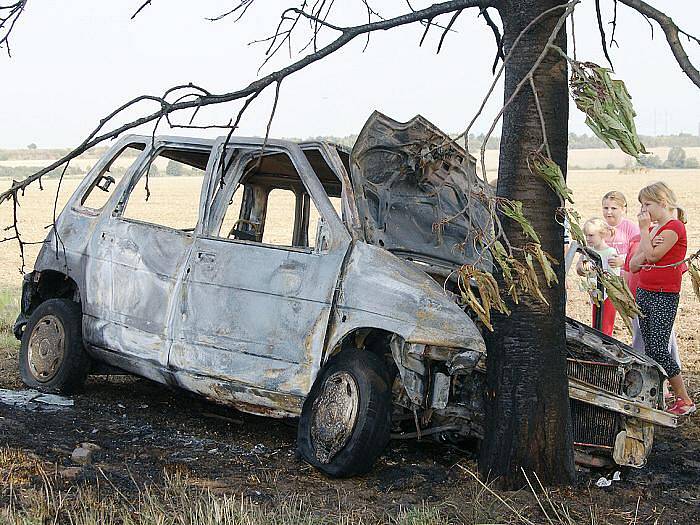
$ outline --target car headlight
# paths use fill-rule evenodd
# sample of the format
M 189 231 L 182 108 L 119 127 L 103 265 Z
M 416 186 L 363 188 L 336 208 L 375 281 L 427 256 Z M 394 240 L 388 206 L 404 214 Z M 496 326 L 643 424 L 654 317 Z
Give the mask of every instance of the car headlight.
M 625 394 L 631 397 L 635 397 L 639 395 L 642 391 L 644 383 L 643 376 L 638 370 L 632 369 L 625 373 L 623 391 L 624 389 Z

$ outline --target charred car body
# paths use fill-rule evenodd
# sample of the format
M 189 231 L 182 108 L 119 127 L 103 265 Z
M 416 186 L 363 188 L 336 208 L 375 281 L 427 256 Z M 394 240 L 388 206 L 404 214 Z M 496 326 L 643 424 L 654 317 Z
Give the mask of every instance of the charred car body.
M 486 348 L 479 326 L 451 297 L 451 272 L 464 263 L 488 263 L 472 240 L 490 227 L 488 214 L 478 200 L 468 201 L 468 194 L 493 191 L 476 176 L 474 160 L 420 116 L 403 125 L 375 112 L 364 127 L 351 154 L 332 144 L 251 139 L 215 140 L 129 136 L 116 143 L 81 182 L 63 210 L 25 281 L 15 335 L 22 340 L 19 369 L 26 384 L 43 390 L 69 392 L 82 384 L 88 374 L 121 370 L 191 391 L 249 413 L 280 417 L 299 416 L 298 444 L 302 457 L 331 476 L 348 476 L 368 470 L 392 437 L 424 437 L 455 442 L 482 435 Z M 654 425 L 674 426 L 677 420 L 661 410 L 663 371 L 651 360 L 623 344 L 573 320 L 567 320 L 569 388 L 578 461 L 594 465 L 609 463 L 641 467 L 651 450 Z M 147 180 L 157 158 L 180 163 L 204 173 L 195 224 L 188 228 L 133 214 L 136 188 Z M 275 238 L 271 232 L 277 212 L 289 210 L 287 238 Z M 137 154 L 116 179 L 118 160 L 126 150 Z

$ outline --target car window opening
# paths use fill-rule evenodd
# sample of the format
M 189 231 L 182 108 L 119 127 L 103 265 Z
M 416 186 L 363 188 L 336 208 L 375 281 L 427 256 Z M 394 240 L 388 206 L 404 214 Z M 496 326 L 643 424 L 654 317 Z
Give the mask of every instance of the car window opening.
M 242 168 L 243 175 L 229 202 L 217 236 L 225 238 L 278 246 L 302 248 L 314 248 L 321 215 L 312 200 L 291 158 L 284 152 L 273 152 L 260 157 L 254 156 Z M 340 181 L 319 153 L 305 152 L 307 158 L 312 157 L 323 176 L 322 184 L 337 212 L 341 213 L 340 197 L 341 189 Z
M 123 218 L 162 226 L 186 232 L 193 232 L 198 221 L 199 209 L 199 191 L 210 154 L 210 149 L 162 148 L 153 155 L 147 165 L 140 170 L 122 214 Z M 171 177 L 187 177 L 187 183 L 175 185 L 171 184 Z M 170 204 L 174 202 L 188 202 L 187 206 L 175 208 Z M 184 192 L 185 196 L 180 195 Z
M 80 206 L 96 211 L 101 210 L 107 202 L 123 176 L 137 159 L 140 152 L 144 150 L 146 144 L 140 143 L 135 143 L 127 145 L 101 169 L 99 173 L 90 184 L 84 193 L 80 200 Z

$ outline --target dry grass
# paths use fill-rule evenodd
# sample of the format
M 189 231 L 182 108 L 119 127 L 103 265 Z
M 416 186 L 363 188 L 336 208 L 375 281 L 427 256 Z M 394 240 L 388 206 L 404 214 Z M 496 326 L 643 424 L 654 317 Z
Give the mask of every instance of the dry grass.
M 319 501 L 302 494 L 275 494 L 263 501 L 254 496 L 234 492 L 217 483 L 180 474 L 165 474 L 161 483 L 142 486 L 132 480 L 130 486 L 116 486 L 99 466 L 94 469 L 95 479 L 68 486 L 62 481 L 58 467 L 42 463 L 32 454 L 7 447 L 0 450 L 0 498 L 3 503 L 0 509 L 0 524 L 14 525 L 60 523 L 76 525 L 118 524 L 201 525 L 227 524 L 246 525 L 313 525 L 382 523 L 392 525 L 426 525 L 531 522 L 525 516 L 538 512 L 527 497 L 518 502 L 501 497 L 481 482 L 475 481 L 469 491 L 453 502 L 434 504 L 421 503 L 410 507 L 354 509 L 338 491 L 335 501 Z M 565 506 L 560 506 L 560 513 L 569 515 Z M 558 520 L 554 523 L 568 525 L 573 522 Z M 547 494 L 548 505 L 554 505 Z
M 19 347 L 19 341 L 17 341 L 12 333 L 12 327 L 19 311 L 19 288 L 4 289 L 0 288 L 0 351 L 12 350 Z
M 133 479 L 118 487 L 99 465 L 77 482 L 68 485 L 61 477 L 61 469 L 56 465 L 43 463 L 33 454 L 6 447 L 0 450 L 0 525 L 18 525 L 66 523 L 73 525 L 227 525 L 306 525 L 363 524 L 410 525 L 542 524 L 558 525 L 626 523 L 656 523 L 661 516 L 660 509 L 613 509 L 591 502 L 574 502 L 566 490 L 542 490 L 533 477 L 534 490 L 500 493 L 482 482 L 467 468 L 456 464 L 466 481 L 450 498 L 439 503 L 422 502 L 408 506 L 397 504 L 388 509 L 375 506 L 353 506 L 352 494 L 345 494 L 340 490 L 330 495 L 278 492 L 261 499 L 248 491 L 243 493 L 218 482 L 177 473 L 165 474 L 160 482 L 140 485 Z

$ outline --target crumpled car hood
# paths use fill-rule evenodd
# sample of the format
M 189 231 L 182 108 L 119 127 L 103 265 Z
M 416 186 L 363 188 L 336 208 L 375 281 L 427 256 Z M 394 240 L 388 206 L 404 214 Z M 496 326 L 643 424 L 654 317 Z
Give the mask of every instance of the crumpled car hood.
M 486 254 L 482 255 L 479 240 L 489 236 L 493 228 L 491 219 L 481 196 L 492 193 L 492 189 L 477 177 L 474 158 L 461 148 L 450 141 L 449 137 L 420 115 L 405 123 L 399 123 L 380 113 L 375 111 L 365 124 L 351 152 L 351 174 L 358 209 L 362 220 L 366 242 L 383 247 L 395 254 L 450 268 L 464 264 L 475 264 L 489 270 L 490 257 Z

